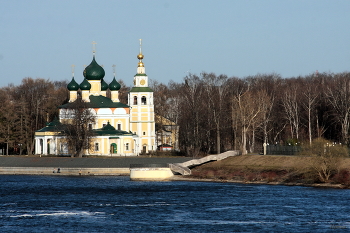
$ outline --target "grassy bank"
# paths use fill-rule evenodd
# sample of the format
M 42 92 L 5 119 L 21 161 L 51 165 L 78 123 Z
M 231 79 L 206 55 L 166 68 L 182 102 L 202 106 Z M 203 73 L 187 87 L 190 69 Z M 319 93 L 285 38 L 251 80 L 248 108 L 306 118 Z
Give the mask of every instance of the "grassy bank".
M 323 184 L 319 179 L 317 174 L 313 168 L 314 158 L 310 157 L 286 156 L 274 156 L 252 155 L 245 155 L 243 156 L 239 156 L 231 157 L 221 161 L 218 161 L 202 165 L 192 169 L 192 177 L 194 178 L 243 182 L 273 183 L 286 184 L 294 184 L 317 185 Z M 338 185 L 339 184 L 344 188 L 350 187 L 350 158 L 342 158 L 338 170 L 332 176 L 328 184 L 333 185 Z

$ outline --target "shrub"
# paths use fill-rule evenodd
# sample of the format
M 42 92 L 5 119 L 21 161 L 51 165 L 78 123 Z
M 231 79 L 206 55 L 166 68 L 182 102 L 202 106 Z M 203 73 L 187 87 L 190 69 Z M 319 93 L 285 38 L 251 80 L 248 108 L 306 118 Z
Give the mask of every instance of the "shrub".
M 334 183 L 343 184 L 347 186 L 349 186 L 350 184 L 350 171 L 346 169 L 343 169 L 341 170 L 336 174 L 332 177 L 332 180 Z
M 300 154 L 303 155 L 315 157 L 311 166 L 318 176 L 321 182 L 329 182 L 331 176 L 337 173 L 337 171 L 340 162 L 340 158 L 348 156 L 348 152 L 346 147 L 341 145 L 335 145 L 328 141 L 322 138 L 318 138 L 313 141 L 311 146 L 305 146 Z

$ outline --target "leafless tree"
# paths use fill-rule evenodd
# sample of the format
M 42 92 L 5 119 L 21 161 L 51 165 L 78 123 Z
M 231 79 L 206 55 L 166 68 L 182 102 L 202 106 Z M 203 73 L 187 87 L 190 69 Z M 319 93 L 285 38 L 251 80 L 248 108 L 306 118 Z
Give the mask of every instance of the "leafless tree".
M 91 111 L 94 111 L 88 107 L 88 103 L 84 102 L 80 97 L 74 102 L 69 104 L 66 108 L 61 110 L 65 111 L 64 119 L 62 119 L 61 131 L 63 132 L 64 140 L 68 147 L 72 157 L 83 157 L 84 151 L 90 149 L 92 146 L 91 140 L 94 136 L 92 129 L 89 125 L 95 123 L 95 114 Z
M 284 89 L 284 95 L 282 100 L 283 108 L 284 106 L 285 115 L 288 120 L 290 128 L 291 138 L 292 139 L 296 138 L 294 139 L 298 140 L 299 139 L 300 123 L 300 114 L 301 110 L 299 100 L 299 94 L 300 96 L 299 88 L 299 84 L 297 80 L 293 79 L 294 80 L 288 80 L 288 87 Z
M 350 116 L 350 73 L 337 74 L 332 81 L 331 85 L 327 89 L 326 93 L 329 102 L 333 108 L 335 114 L 333 115 L 335 120 L 340 123 L 341 127 L 342 142 L 348 145 L 349 143 Z
M 342 145 L 338 144 L 334 144 L 322 138 L 318 138 L 313 141 L 313 143 L 307 146 L 304 146 L 303 150 L 300 155 L 309 156 L 313 156 L 312 167 L 316 172 L 321 182 L 328 182 L 331 176 L 336 173 L 339 167 L 341 159 L 348 156 L 348 152 L 346 147 Z
M 210 120 L 214 122 L 216 134 L 216 151 L 219 155 L 221 150 L 220 148 L 221 146 L 221 130 L 222 120 L 224 113 L 226 109 L 224 107 L 224 103 L 226 99 L 228 86 L 226 85 L 227 79 L 227 75 L 221 75 L 217 76 L 213 73 L 202 73 L 204 84 L 204 89 L 206 92 Z

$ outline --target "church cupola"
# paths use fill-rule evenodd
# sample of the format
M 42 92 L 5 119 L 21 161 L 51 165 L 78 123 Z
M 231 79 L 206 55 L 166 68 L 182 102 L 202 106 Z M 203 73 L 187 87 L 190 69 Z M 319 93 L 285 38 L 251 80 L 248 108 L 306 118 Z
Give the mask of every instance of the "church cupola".
M 86 78 L 85 78 L 81 84 L 80 83 L 80 87 L 82 94 L 81 92 L 82 96 L 82 99 L 87 102 L 89 102 L 89 94 L 91 87 L 91 85 Z
M 79 84 L 75 81 L 74 77 L 73 77 L 70 83 L 67 85 L 67 89 L 70 91 L 78 91 L 79 87 Z
M 105 75 L 105 71 L 104 71 L 103 67 L 98 64 L 95 59 L 95 48 L 96 42 L 93 42 L 93 59 L 91 63 L 85 68 L 83 74 L 86 79 L 91 85 L 90 94 L 98 96 L 99 94 L 100 96 L 101 86 L 101 82 L 103 79 Z
M 85 68 L 83 73 L 84 77 L 88 80 L 101 80 L 104 78 L 105 74 L 105 72 L 102 66 L 101 66 L 96 62 L 95 57 L 96 50 L 95 45 L 98 44 L 94 41 L 92 42 L 93 46 L 93 59 L 89 65 Z
M 107 90 L 109 86 L 108 85 L 104 80 L 103 78 L 101 81 L 101 95 L 105 97 L 106 97 Z
M 101 84 L 101 91 L 107 91 L 107 90 L 109 86 L 108 85 L 104 80 L 105 79 L 102 79 Z
M 115 76 L 116 76 L 115 69 L 115 65 L 113 65 L 114 73 L 114 77 L 112 81 L 109 85 L 109 88 L 111 92 L 111 98 L 113 102 L 119 102 L 119 92 L 118 92 L 121 87 L 120 83 L 116 81 Z
M 103 67 L 98 64 L 95 59 L 95 56 L 93 56 L 93 60 L 92 61 L 84 70 L 84 77 L 88 80 L 102 80 L 105 75 L 105 71 L 104 71 Z
M 116 81 L 115 76 L 112 81 L 109 85 L 109 89 L 112 91 L 118 91 L 121 87 L 120 83 Z
M 84 79 L 82 83 L 80 85 L 80 89 L 83 91 L 89 91 L 91 88 L 91 84 L 86 80 L 88 79 Z
M 72 78 L 71 82 L 67 85 L 67 89 L 68 89 L 70 93 L 70 97 L 69 102 L 72 102 L 76 100 L 77 98 L 77 91 L 78 91 L 80 86 L 79 85 L 75 80 L 74 77 L 74 65 L 72 65 Z

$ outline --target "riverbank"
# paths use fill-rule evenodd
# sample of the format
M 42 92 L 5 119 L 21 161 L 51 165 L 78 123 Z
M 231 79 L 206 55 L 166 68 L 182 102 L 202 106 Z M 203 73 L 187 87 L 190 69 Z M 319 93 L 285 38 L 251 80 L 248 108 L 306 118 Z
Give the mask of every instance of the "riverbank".
M 245 155 L 230 157 L 224 160 L 208 163 L 191 169 L 193 174 L 189 176 L 176 175 L 170 180 L 193 181 L 220 182 L 228 182 L 252 184 L 261 184 L 316 187 L 329 188 L 350 188 L 350 158 L 342 159 L 339 169 L 341 172 L 333 176 L 331 182 L 327 183 L 322 183 L 317 180 L 317 175 L 310 167 L 312 163 L 312 157 L 281 156 Z M 108 175 L 117 176 L 122 175 L 126 176 L 130 174 L 130 164 L 154 164 L 181 163 L 192 159 L 188 157 L 108 157 L 86 158 L 56 157 L 20 156 L 0 156 L 0 174 L 25 175 Z
M 228 158 L 222 161 L 218 161 L 206 164 L 192 169 L 192 175 L 189 177 L 184 177 L 184 179 L 223 182 L 248 183 L 279 185 L 290 185 L 307 186 L 329 188 L 350 188 L 350 174 L 349 170 L 350 166 L 350 158 L 345 158 L 340 161 L 339 169 L 338 173 L 333 175 L 329 183 L 323 183 L 319 181 L 317 173 L 311 168 L 314 163 L 314 158 L 310 157 L 288 156 L 281 156 L 247 155 L 242 156 L 237 156 Z
M 136 157 L 98 157 L 92 158 L 86 157 L 82 158 L 62 157 L 51 157 L 29 156 L 0 156 L 0 174 L 27 175 L 130 175 L 130 164 L 156 164 L 181 163 L 189 160 L 192 158 L 184 157 L 144 157 L 140 156 Z

